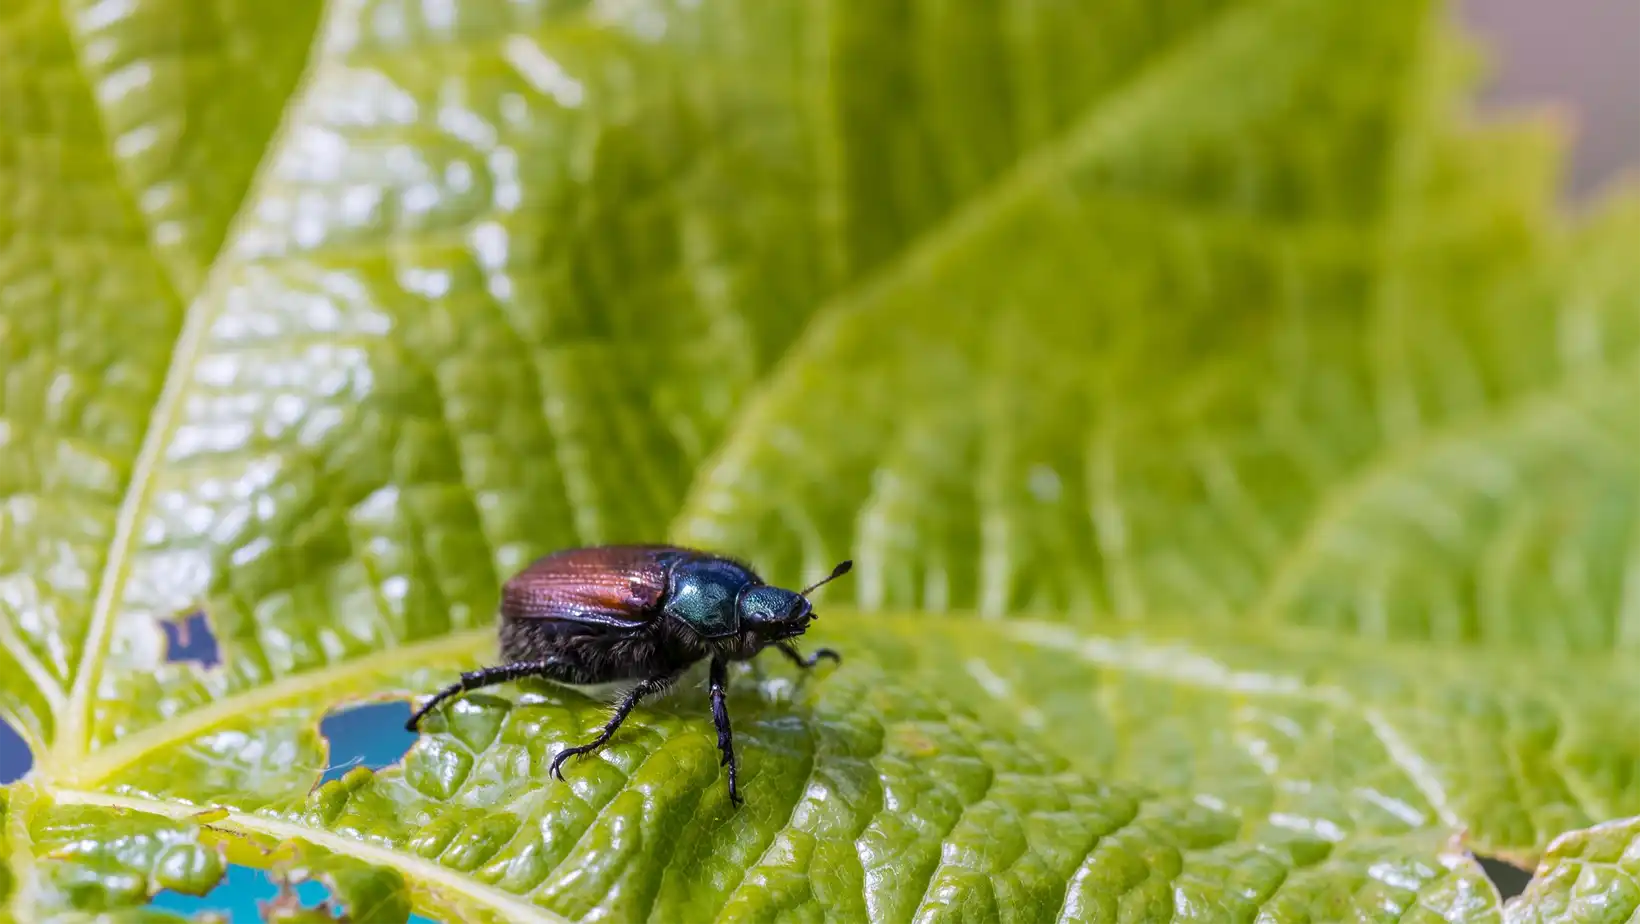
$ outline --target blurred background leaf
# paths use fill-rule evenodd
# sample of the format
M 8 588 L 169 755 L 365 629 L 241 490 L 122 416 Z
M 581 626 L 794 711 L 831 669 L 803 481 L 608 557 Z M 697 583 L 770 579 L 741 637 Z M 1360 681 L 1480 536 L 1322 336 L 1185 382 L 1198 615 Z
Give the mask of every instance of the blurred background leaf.
M 398 3 L 24 3 L 0 16 L 0 297 L 0 709 L 38 756 L 32 776 L 6 790 L 0 902 L 17 918 L 140 907 L 159 889 L 197 890 L 235 861 L 325 871 L 340 908 L 401 919 L 409 905 L 442 920 L 749 919 L 1501 919 L 1506 912 L 1466 847 L 1531 864 L 1557 835 L 1640 812 L 1635 700 L 1623 653 L 1640 639 L 1637 198 L 1621 190 L 1576 222 L 1557 212 L 1552 138 L 1535 124 L 1474 124 L 1464 103 L 1475 60 L 1426 0 L 1035 3 Z M 530 683 L 453 704 L 399 767 L 316 783 L 328 760 L 318 721 L 340 705 L 425 692 L 486 658 L 498 584 L 533 556 L 568 545 L 665 537 L 747 556 L 774 582 L 795 585 L 851 554 L 857 575 L 827 591 L 825 636 L 848 654 L 844 668 L 798 686 L 783 672 L 740 679 L 735 708 L 750 805 L 728 808 L 698 692 L 643 711 L 610 748 L 555 785 L 545 762 L 600 721 L 596 702 Z M 220 665 L 168 659 L 167 628 L 201 607 Z

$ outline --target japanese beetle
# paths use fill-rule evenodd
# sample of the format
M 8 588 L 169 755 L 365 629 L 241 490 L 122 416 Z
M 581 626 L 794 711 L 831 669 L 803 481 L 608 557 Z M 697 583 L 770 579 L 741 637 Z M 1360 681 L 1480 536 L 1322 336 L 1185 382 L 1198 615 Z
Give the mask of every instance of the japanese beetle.
M 726 706 L 727 662 L 750 659 L 771 645 L 803 669 L 813 668 L 822 658 L 841 659 L 835 651 L 821 648 L 805 659 L 793 643 L 816 617 L 807 595 L 850 570 L 852 562 L 844 560 L 827 577 L 798 593 L 766 584 L 747 564 L 703 551 L 667 545 L 618 545 L 564 550 L 536 560 L 504 585 L 501 596 L 499 633 L 503 664 L 462 674 L 460 681 L 437 692 L 405 724 L 410 732 L 439 703 L 461 693 L 533 675 L 573 686 L 636 680 L 620 698 L 611 717 L 594 740 L 559 752 L 549 770 L 562 781 L 560 765 L 570 758 L 595 751 L 609 740 L 641 699 L 664 691 L 694 664 L 710 657 L 710 698 L 731 801 L 739 805 L 731 727 Z

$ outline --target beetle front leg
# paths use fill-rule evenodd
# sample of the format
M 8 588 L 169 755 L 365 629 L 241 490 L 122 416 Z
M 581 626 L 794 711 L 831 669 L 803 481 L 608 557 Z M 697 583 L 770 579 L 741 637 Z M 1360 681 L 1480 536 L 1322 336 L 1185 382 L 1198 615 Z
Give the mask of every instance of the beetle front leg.
M 811 656 L 804 658 L 795 646 L 789 642 L 783 641 L 776 643 L 780 651 L 795 664 L 800 668 L 806 670 L 814 668 L 823 659 L 829 659 L 836 663 L 840 663 L 842 659 L 839 653 L 829 648 L 817 648 Z
M 609 740 L 641 699 L 665 691 L 682 674 L 680 670 L 671 673 L 645 679 L 634 686 L 619 702 L 613 714 L 595 739 L 584 745 L 567 747 L 556 755 L 548 771 L 562 782 L 563 777 L 559 767 L 568 759 L 597 750 Z
M 720 766 L 726 766 L 729 794 L 732 804 L 739 805 L 743 801 L 738 794 L 737 781 L 737 761 L 733 747 L 732 730 L 727 710 L 727 664 L 723 659 L 714 657 L 711 663 L 710 672 L 710 691 L 713 716 L 718 735 L 718 746 L 723 755 Z

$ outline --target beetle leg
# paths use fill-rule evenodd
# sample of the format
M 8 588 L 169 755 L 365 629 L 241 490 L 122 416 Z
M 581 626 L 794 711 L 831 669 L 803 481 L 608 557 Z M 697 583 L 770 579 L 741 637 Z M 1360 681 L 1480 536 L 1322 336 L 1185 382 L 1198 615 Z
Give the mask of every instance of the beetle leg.
M 664 691 L 681 675 L 682 671 L 675 671 L 670 673 L 644 679 L 637 684 L 622 697 L 613 714 L 595 739 L 584 745 L 567 747 L 555 756 L 548 771 L 562 782 L 563 777 L 559 767 L 569 758 L 595 751 L 609 740 L 641 699 Z
M 421 719 L 443 701 L 468 691 L 504 683 L 527 676 L 553 676 L 563 664 L 559 660 L 516 662 L 463 673 L 459 682 L 450 685 L 437 692 L 412 715 L 405 725 L 406 730 L 415 732 Z
M 811 656 L 804 658 L 792 642 L 781 641 L 776 643 L 779 650 L 797 666 L 805 670 L 814 668 L 822 659 L 829 659 L 837 663 L 841 662 L 840 654 L 829 648 L 817 648 Z
M 732 730 L 727 710 L 727 662 L 720 658 L 713 658 L 710 668 L 710 691 L 713 716 L 718 735 L 718 745 L 723 756 L 720 765 L 726 766 L 729 794 L 732 804 L 739 805 L 743 801 L 738 794 L 737 781 L 737 761 L 733 747 Z

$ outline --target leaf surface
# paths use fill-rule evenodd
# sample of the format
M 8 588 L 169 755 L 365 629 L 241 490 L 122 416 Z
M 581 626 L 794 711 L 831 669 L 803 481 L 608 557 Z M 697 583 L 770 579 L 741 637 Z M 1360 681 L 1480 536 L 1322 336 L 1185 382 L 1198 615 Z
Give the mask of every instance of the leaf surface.
M 1508 920 L 1513 924 L 1550 924 L 1554 922 L 1619 921 L 1632 916 L 1640 909 L 1640 891 L 1635 888 L 1635 844 L 1640 825 L 1635 818 L 1618 819 L 1583 830 L 1568 832 L 1550 845 L 1533 881 L 1519 901 L 1511 906 Z
M 37 752 L 34 775 L 3 791 L 0 905 L 21 921 L 102 909 L 134 915 L 159 888 L 208 889 L 227 858 L 323 879 L 353 914 L 471 919 L 1501 920 L 1506 912 L 1465 847 L 1531 859 L 1561 833 L 1640 812 L 1628 649 L 1637 636 L 1640 282 L 1631 256 L 1640 216 L 1632 194 L 1569 228 L 1550 211 L 1552 157 L 1529 126 L 1455 127 L 1469 60 L 1426 2 L 966 3 L 399 3 L 51 4 L 28 0 L 0 14 L 0 196 L 18 204 L 0 223 L 0 710 Z M 797 682 L 782 667 L 738 679 L 733 708 L 749 804 L 729 807 L 699 691 L 639 712 L 606 751 L 552 782 L 545 764 L 602 721 L 597 702 L 530 682 L 460 699 L 436 718 L 401 767 L 314 786 L 328 759 L 318 721 L 345 703 L 425 693 L 491 658 L 498 584 L 534 556 L 568 545 L 665 537 L 749 556 L 770 579 L 793 586 L 851 554 L 857 575 L 829 589 L 822 638 L 848 653 L 844 667 Z M 221 648 L 220 668 L 167 661 L 162 624 L 202 607 Z

